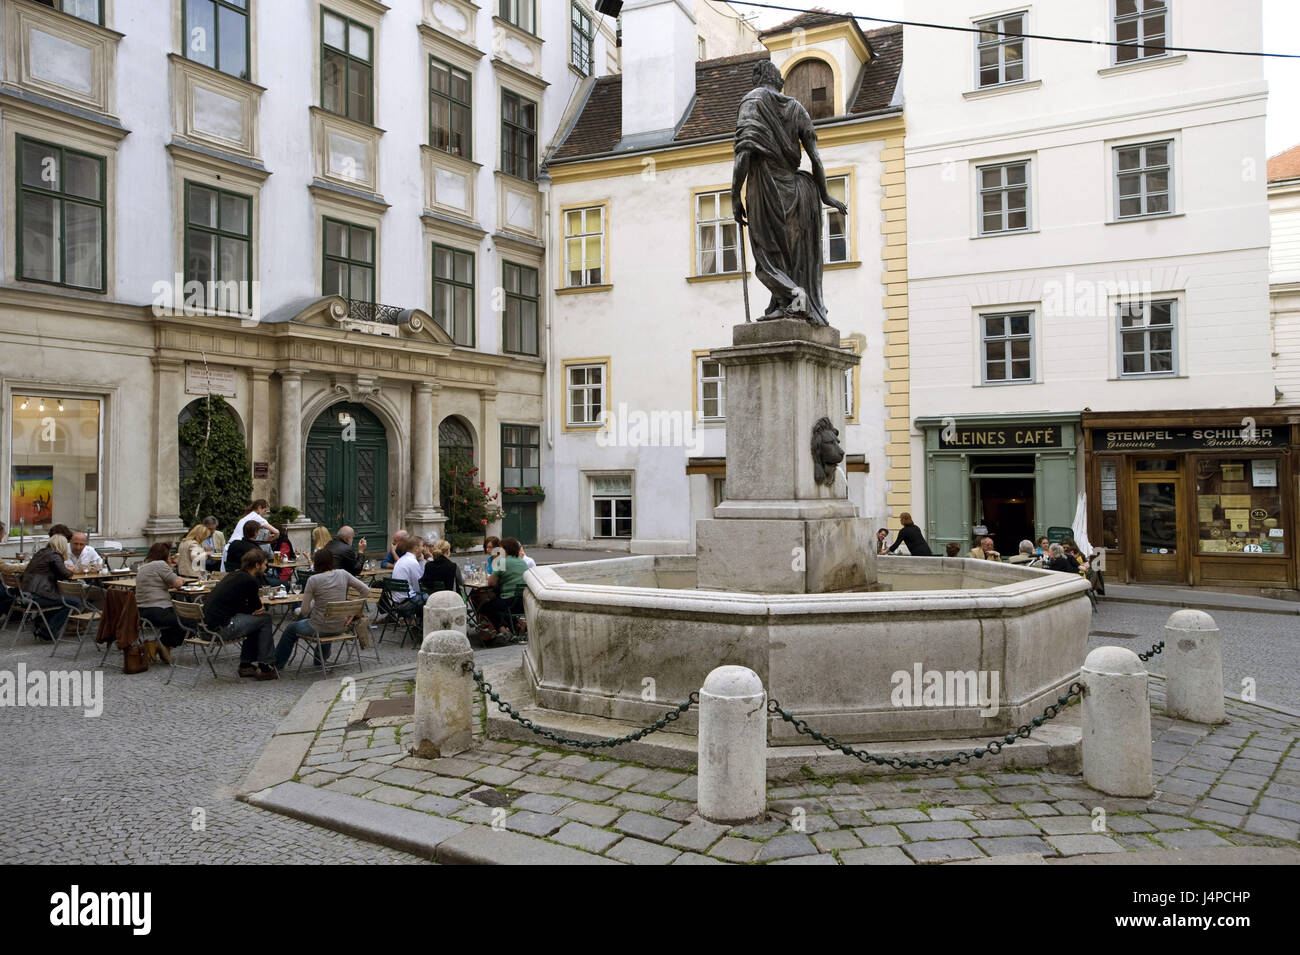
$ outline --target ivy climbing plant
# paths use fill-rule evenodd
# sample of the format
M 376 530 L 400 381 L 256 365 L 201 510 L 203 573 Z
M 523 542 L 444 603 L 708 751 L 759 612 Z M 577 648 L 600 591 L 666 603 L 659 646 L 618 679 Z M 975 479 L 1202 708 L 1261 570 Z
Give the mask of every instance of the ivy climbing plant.
M 229 405 L 219 396 L 209 395 L 194 404 L 194 414 L 179 427 L 179 441 L 193 464 L 193 472 L 180 481 L 181 517 L 191 527 L 210 515 L 216 516 L 220 528 L 229 535 L 235 523 L 245 512 L 252 493 L 252 484 L 248 455 L 239 426 Z

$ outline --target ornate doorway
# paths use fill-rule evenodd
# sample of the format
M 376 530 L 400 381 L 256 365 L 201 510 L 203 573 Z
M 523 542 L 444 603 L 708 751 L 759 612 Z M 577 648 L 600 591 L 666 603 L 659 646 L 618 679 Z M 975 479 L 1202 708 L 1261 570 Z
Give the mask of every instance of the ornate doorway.
M 305 511 L 312 519 L 327 525 L 332 533 L 345 523 L 353 526 L 358 537 L 369 537 L 370 543 L 383 548 L 388 536 L 387 480 L 388 450 L 385 429 L 377 417 L 363 405 L 345 402 L 333 405 L 317 418 L 308 435 L 305 463 Z

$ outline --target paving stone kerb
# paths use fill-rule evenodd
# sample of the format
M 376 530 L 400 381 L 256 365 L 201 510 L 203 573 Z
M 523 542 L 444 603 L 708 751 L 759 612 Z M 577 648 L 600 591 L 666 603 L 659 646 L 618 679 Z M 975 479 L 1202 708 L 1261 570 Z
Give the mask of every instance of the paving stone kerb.
M 1138 655 L 1126 648 L 1106 646 L 1093 649 L 1085 660 L 1080 677 L 1086 688 L 1082 706 L 1082 741 L 1084 778 L 1089 786 L 1114 796 L 1146 796 L 1152 793 L 1152 769 L 1150 709 L 1147 674 Z
M 1277 853 L 1300 862 L 1300 716 L 1228 700 L 1228 723 L 1204 727 L 1164 715 L 1164 681 L 1154 678 L 1151 689 L 1155 792 L 1145 797 L 1114 797 L 1089 789 L 1078 776 L 1040 770 L 967 772 L 955 777 L 909 776 L 808 779 L 767 785 L 765 820 L 743 825 L 717 825 L 701 818 L 694 803 L 697 777 L 689 771 L 638 766 L 611 752 L 574 752 L 530 742 L 485 739 L 477 728 L 473 747 L 453 758 L 421 759 L 405 755 L 414 727 L 348 725 L 354 704 L 335 703 L 322 717 L 292 788 L 272 786 L 281 795 L 257 797 L 265 807 L 311 819 L 309 791 L 331 794 L 329 813 L 314 821 L 443 861 L 499 863 L 542 861 L 691 865 L 703 861 L 746 864 L 955 864 L 1001 860 L 1071 863 L 1105 857 L 1150 861 L 1184 858 L 1188 852 L 1217 853 Z M 414 667 L 359 677 L 356 689 L 362 701 L 412 692 Z M 424 842 L 389 840 L 379 818 L 400 821 L 405 838 L 414 833 Z M 447 837 L 447 828 L 421 826 L 421 813 L 466 827 Z M 1097 808 L 1105 809 L 1106 829 L 1094 830 Z M 481 727 L 482 697 L 475 693 L 476 727 Z

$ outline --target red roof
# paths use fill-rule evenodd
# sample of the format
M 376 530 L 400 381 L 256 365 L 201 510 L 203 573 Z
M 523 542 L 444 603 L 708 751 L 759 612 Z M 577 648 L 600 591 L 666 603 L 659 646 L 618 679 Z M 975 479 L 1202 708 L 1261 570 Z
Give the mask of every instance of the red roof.
M 1269 159 L 1267 163 L 1267 177 L 1269 182 L 1300 178 L 1300 144 Z

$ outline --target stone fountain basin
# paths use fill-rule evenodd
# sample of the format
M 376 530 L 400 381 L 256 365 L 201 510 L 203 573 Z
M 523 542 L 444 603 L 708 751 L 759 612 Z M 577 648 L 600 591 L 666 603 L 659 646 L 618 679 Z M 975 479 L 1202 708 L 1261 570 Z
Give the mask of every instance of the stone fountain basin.
M 791 596 L 696 590 L 695 556 L 639 556 L 599 561 L 543 566 L 527 572 L 526 608 L 530 635 L 522 671 L 537 708 L 645 725 L 699 688 L 709 671 L 724 664 L 745 665 L 759 674 L 770 696 L 816 728 L 846 741 L 996 737 L 1036 716 L 1076 678 L 1086 650 L 1091 614 L 1086 579 L 1061 573 L 961 558 L 887 557 L 875 562 L 882 591 Z M 922 705 L 921 697 L 895 705 L 896 672 L 914 675 L 917 664 L 924 671 L 998 674 L 997 714 L 982 716 L 980 702 L 950 694 L 937 705 Z M 769 723 L 772 746 L 807 743 L 777 716 Z M 669 732 L 696 734 L 695 710 L 669 726 Z

